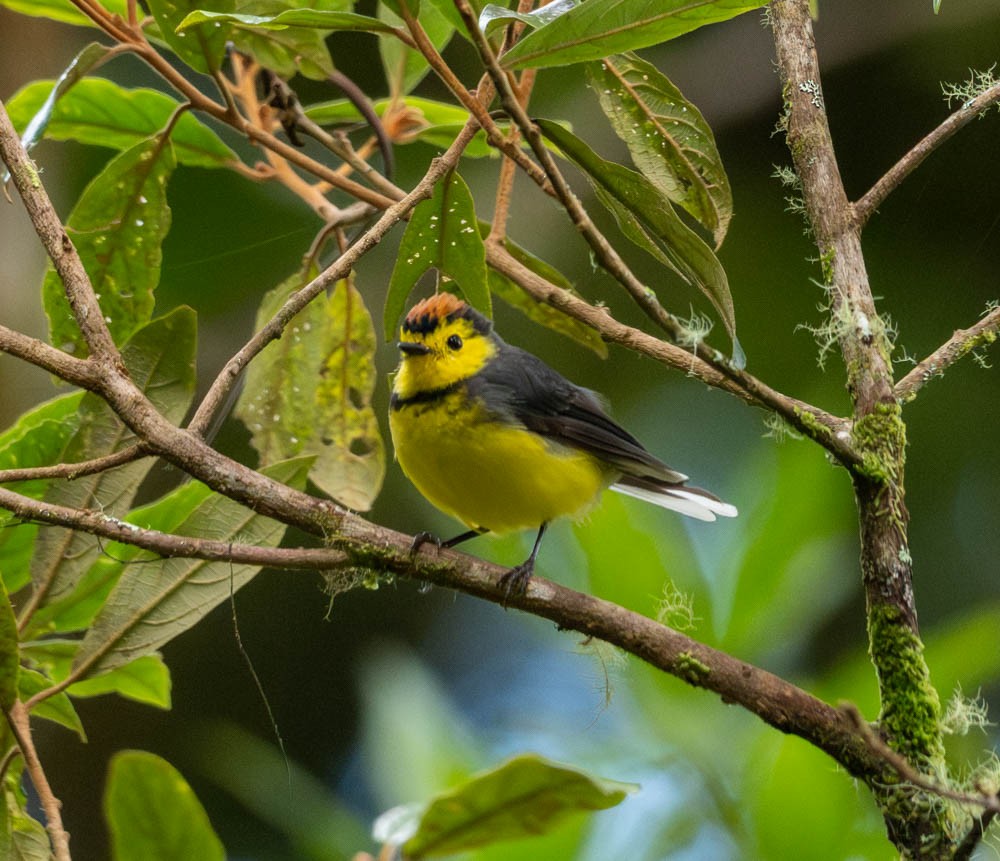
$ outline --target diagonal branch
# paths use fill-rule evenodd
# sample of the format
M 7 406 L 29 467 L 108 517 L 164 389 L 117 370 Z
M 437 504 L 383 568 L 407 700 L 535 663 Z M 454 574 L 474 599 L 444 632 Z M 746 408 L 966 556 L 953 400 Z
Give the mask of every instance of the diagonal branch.
M 853 224 L 860 230 L 885 199 L 932 153 L 958 131 L 973 120 L 982 116 L 983 112 L 1000 102 L 1000 82 L 997 82 L 956 110 L 912 148 L 853 205 Z
M 331 536 L 326 548 L 262 548 L 169 534 L 141 528 L 95 511 L 82 511 L 46 503 L 0 488 L 0 505 L 21 519 L 79 530 L 167 556 L 226 561 L 288 569 L 327 570 L 344 565 L 360 565 L 457 590 L 551 620 L 560 627 L 605 640 L 693 686 L 714 692 L 726 702 L 738 704 L 781 731 L 799 736 L 820 747 L 856 777 L 877 774 L 882 763 L 872 754 L 861 733 L 844 713 L 777 676 L 703 644 L 652 619 L 612 603 L 537 577 L 532 579 L 525 594 L 508 596 L 501 584 L 507 569 L 452 550 L 426 549 L 414 555 L 412 537 L 369 523 L 353 514 L 345 517 L 353 523 L 350 531 Z M 37 695 L 29 704 L 33 705 L 45 696 Z M 55 688 L 43 693 L 48 696 L 59 691 Z
M 901 403 L 912 401 L 925 384 L 938 377 L 942 376 L 947 368 L 978 348 L 992 344 L 1000 334 L 1000 307 L 995 307 L 986 313 L 980 321 L 967 329 L 956 330 L 950 339 L 921 361 L 897 383 L 894 390 L 897 400 Z

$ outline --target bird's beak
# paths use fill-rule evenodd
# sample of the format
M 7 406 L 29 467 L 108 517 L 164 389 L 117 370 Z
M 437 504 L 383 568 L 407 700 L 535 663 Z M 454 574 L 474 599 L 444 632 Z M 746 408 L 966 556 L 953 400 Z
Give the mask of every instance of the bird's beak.
M 404 356 L 410 356 L 425 355 L 431 352 L 431 348 L 424 344 L 410 341 L 400 341 L 397 346 Z

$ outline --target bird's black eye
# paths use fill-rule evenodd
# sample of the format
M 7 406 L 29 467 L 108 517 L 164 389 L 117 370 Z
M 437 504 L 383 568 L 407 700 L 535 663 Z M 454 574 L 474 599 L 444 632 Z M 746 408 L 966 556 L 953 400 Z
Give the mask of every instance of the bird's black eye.
M 463 345 L 463 340 L 459 335 L 455 334 L 449 336 L 446 343 L 449 348 L 453 350 L 459 350 Z

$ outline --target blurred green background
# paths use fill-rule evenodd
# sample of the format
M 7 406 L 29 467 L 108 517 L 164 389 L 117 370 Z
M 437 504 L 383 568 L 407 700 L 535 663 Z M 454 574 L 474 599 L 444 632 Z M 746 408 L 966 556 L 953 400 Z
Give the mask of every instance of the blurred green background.
M 755 717 L 542 621 L 442 590 L 426 592 L 409 582 L 341 595 L 331 606 L 316 575 L 266 571 L 236 596 L 240 633 L 273 710 L 287 756 L 287 766 L 235 638 L 228 604 L 164 650 L 174 678 L 174 709 L 167 714 L 111 698 L 78 703 L 90 740 L 85 746 L 63 729 L 39 723 L 38 742 L 79 858 L 106 857 L 99 795 L 109 754 L 126 746 L 156 751 L 189 778 L 233 859 L 340 859 L 368 847 L 370 819 L 394 804 L 426 798 L 463 775 L 526 749 L 586 767 L 606 777 L 641 783 L 644 789 L 613 810 L 570 823 L 543 841 L 511 844 L 476 857 L 512 859 L 892 858 L 868 794 L 807 745 L 764 728 Z M 609 493 L 584 524 L 558 524 L 543 547 L 539 573 L 653 616 L 661 608 L 666 582 L 694 600 L 694 636 L 802 684 L 832 702 L 848 698 L 876 717 L 875 682 L 868 664 L 850 482 L 809 442 L 768 438 L 762 414 L 671 370 L 613 347 L 606 362 L 499 306 L 498 329 L 578 381 L 609 395 L 616 416 L 666 460 L 741 509 L 737 521 L 702 525 Z M 782 105 L 769 32 L 754 14 L 645 52 L 700 108 L 713 128 L 734 189 L 736 215 L 720 255 L 729 275 L 749 370 L 777 388 L 842 415 L 849 407 L 836 354 L 819 369 L 817 343 L 803 326 L 822 322 L 815 250 L 772 173 L 790 160 L 775 126 Z M 966 359 L 906 408 L 909 436 L 907 480 L 915 590 L 935 682 L 945 700 L 957 686 L 997 704 L 1000 673 L 998 375 Z M 826 103 L 847 191 L 857 198 L 906 150 L 947 115 L 940 82 L 959 82 L 1000 60 L 1000 6 L 993 0 L 945 0 L 937 17 L 929 0 L 823 2 L 816 28 Z M 887 200 L 864 233 L 872 289 L 898 329 L 896 360 L 923 357 L 1000 295 L 1000 119 L 995 112 L 958 133 Z M 203 386 L 250 333 L 259 298 L 295 268 L 318 227 L 313 215 L 283 190 L 214 171 L 181 169 L 169 187 L 175 222 L 166 243 L 158 309 L 189 303 L 199 311 Z M 606 302 L 624 321 L 642 324 L 556 208 L 519 179 L 511 221 L 511 236 L 562 270 L 587 298 Z M 34 79 L 55 77 L 91 34 L 0 10 L 0 99 Z M 19 204 L 0 206 L 0 286 L 5 324 L 45 337 L 38 288 L 45 261 Z M 543 71 L 531 109 L 537 116 L 572 117 L 576 131 L 607 157 L 627 158 L 576 71 Z M 111 151 L 45 141 L 35 152 L 47 186 L 63 215 Z M 430 508 L 392 465 L 371 518 L 395 529 L 450 534 L 459 527 Z M 1 425 L 53 392 L 47 375 L 0 356 Z M 331 40 L 334 62 L 375 97 L 386 90 L 372 63 L 374 40 L 356 34 Z M 378 322 L 399 229 L 359 267 L 357 284 Z M 497 162 L 483 159 L 461 167 L 488 219 Z M 524 558 L 527 536 L 468 544 L 468 551 L 509 564 Z M 398 149 L 400 185 L 413 184 L 434 151 L 419 144 Z M 955 761 L 974 765 L 997 736 L 977 731 L 950 744 Z M 255 459 L 242 426 L 230 421 L 216 442 L 245 463 Z M 131 87 L 153 83 L 143 68 L 126 57 L 101 70 Z M 395 350 L 382 346 L 377 408 L 384 418 Z M 669 283 L 660 298 L 682 315 L 701 300 Z M 650 285 L 665 281 L 649 258 L 629 257 Z M 460 68 L 472 69 L 466 44 L 455 44 L 446 55 Z M 306 102 L 332 96 L 310 83 L 299 90 Z M 428 79 L 417 92 L 442 97 L 441 88 Z

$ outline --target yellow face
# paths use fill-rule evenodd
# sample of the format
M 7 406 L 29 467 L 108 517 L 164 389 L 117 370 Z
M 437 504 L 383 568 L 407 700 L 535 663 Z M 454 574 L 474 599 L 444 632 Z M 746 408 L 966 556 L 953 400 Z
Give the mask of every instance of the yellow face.
M 496 352 L 496 345 L 490 337 L 479 332 L 469 318 L 460 316 L 451 318 L 444 318 L 428 331 L 410 331 L 404 324 L 400 339 L 401 363 L 395 378 L 393 389 L 398 396 L 405 399 L 420 393 L 435 391 L 472 376 L 480 370 Z

